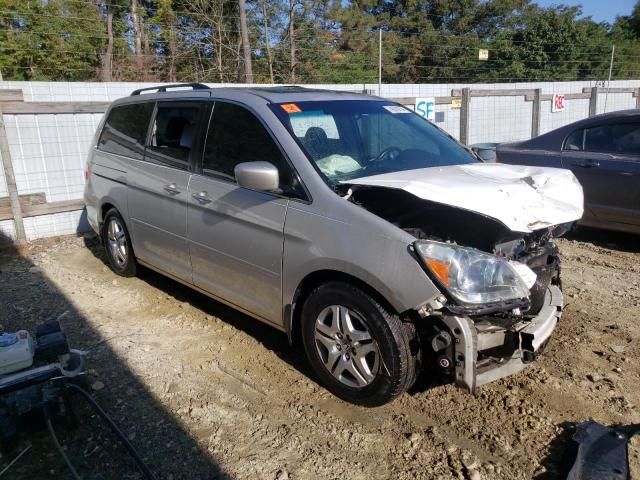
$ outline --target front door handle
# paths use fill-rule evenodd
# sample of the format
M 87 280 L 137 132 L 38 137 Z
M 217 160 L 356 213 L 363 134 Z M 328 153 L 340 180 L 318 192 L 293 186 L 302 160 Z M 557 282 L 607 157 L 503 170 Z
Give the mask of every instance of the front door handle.
M 597 160 L 591 159 L 586 159 L 584 160 L 579 160 L 575 162 L 574 161 L 574 165 L 579 166 L 583 168 L 590 168 L 599 167 L 601 163 Z
M 192 194 L 192 197 L 198 201 L 199 203 L 204 204 L 210 203 L 212 201 L 209 197 L 207 192 L 206 191 L 202 191 L 197 193 Z
M 172 195 L 176 195 L 180 193 L 180 191 L 175 183 L 172 183 L 164 186 L 164 190 L 169 194 Z

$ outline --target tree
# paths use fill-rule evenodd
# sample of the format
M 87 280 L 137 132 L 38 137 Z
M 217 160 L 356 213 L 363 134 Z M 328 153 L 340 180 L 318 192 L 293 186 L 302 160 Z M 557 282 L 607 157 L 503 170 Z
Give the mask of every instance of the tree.
M 41 3 L 28 3 L 17 0 L 0 0 L 0 10 L 11 12 L 0 19 L 0 67 L 6 80 L 82 80 L 95 77 L 100 65 L 100 55 L 103 43 L 106 39 L 103 32 L 99 8 L 93 4 L 68 0 L 51 0 Z
M 378 55 L 378 31 L 382 31 L 383 82 L 454 82 L 604 79 L 607 75 L 612 45 L 616 45 L 613 79 L 638 77 L 637 55 L 640 45 L 640 0 L 629 15 L 618 17 L 612 26 L 582 17 L 579 8 L 562 6 L 542 8 L 530 0 L 291 0 L 23 0 L 0 0 L 0 69 L 6 79 L 79 80 L 215 81 L 226 82 L 377 83 Z M 479 48 L 489 49 L 489 61 L 479 61 Z

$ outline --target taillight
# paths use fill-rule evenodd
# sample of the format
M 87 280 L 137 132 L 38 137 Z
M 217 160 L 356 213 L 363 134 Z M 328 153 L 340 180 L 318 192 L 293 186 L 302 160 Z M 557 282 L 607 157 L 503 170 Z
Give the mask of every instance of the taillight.
M 88 183 L 90 178 L 90 172 L 88 164 L 85 166 L 84 173 L 85 183 Z

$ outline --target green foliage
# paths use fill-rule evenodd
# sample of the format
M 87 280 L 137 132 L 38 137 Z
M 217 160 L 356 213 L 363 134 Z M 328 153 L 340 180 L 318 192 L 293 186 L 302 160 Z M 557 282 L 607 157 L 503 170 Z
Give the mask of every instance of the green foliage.
M 612 46 L 616 46 L 613 79 L 638 78 L 640 42 L 640 0 L 629 15 L 619 17 L 613 25 L 598 23 L 581 16 L 580 8 L 561 6 L 542 8 L 530 0 L 247 0 L 248 22 L 254 74 L 257 82 L 352 83 L 377 83 L 378 73 L 378 31 L 383 30 L 383 82 L 452 82 L 601 80 L 607 77 Z M 91 80 L 103 78 L 118 80 L 241 82 L 242 63 L 237 0 L 11 0 L 0 0 L 0 70 L 6 80 Z M 488 49 L 489 60 L 478 60 L 478 49 Z M 112 38 L 109 42 L 108 17 L 112 25 Z M 139 19 L 135 30 L 133 18 Z
M 103 25 L 98 7 L 93 4 L 68 0 L 52 0 L 45 2 L 27 2 L 16 0 L 0 0 L 0 9 L 3 13 L 0 25 L 0 68 L 5 79 L 22 80 L 83 80 L 94 77 L 99 61 L 99 56 L 105 37 Z

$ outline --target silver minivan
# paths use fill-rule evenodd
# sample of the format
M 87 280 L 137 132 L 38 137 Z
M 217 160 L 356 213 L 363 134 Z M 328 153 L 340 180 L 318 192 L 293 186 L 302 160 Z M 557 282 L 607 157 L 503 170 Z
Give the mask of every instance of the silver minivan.
M 471 391 L 488 382 L 518 372 L 540 355 L 556 326 L 563 306 L 558 252 L 553 240 L 570 229 L 583 213 L 583 189 L 568 170 L 484 163 L 445 132 L 401 105 L 379 97 L 293 87 L 212 89 L 198 83 L 138 90 L 112 104 L 98 128 L 88 159 L 85 198 L 89 222 L 102 240 L 110 266 L 118 275 L 133 276 L 139 264 L 149 267 L 285 332 L 294 346 L 303 348 L 317 379 L 333 393 L 350 402 L 370 406 L 383 405 L 411 387 L 418 375 L 442 376 Z

